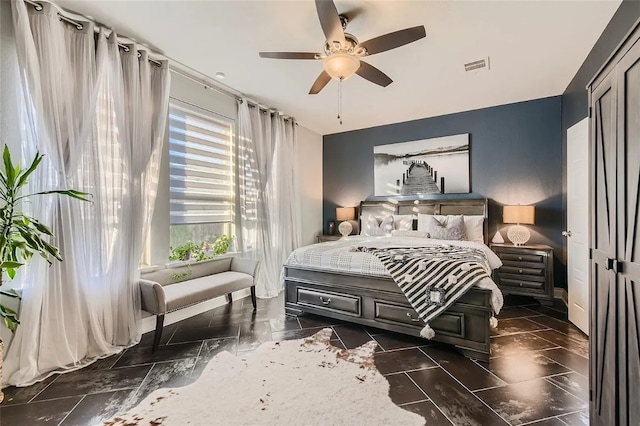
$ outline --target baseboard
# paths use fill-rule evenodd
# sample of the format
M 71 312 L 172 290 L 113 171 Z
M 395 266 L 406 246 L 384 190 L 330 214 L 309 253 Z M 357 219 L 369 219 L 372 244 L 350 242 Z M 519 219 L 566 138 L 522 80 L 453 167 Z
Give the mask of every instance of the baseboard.
M 566 289 L 562 288 L 554 288 L 554 298 L 562 300 L 565 305 L 568 306 L 568 294 Z
M 226 296 L 222 296 L 182 309 L 170 313 L 165 316 L 164 326 L 169 325 L 218 307 L 225 305 L 227 303 Z M 141 319 L 141 329 L 142 333 L 146 333 L 155 330 L 156 319 L 154 315 L 149 315 Z M 250 296 L 250 289 L 243 289 L 233 293 L 233 299 L 237 300 Z

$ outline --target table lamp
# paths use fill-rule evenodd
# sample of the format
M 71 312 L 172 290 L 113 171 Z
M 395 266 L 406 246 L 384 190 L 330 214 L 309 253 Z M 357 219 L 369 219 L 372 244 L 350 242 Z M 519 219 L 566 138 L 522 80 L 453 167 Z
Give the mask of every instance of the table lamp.
M 352 232 L 353 228 L 352 224 L 348 221 L 355 220 L 356 215 L 355 211 L 355 207 L 337 207 L 336 210 L 336 220 L 341 222 L 338 228 L 340 234 L 344 237 L 348 236 Z
M 530 231 L 520 224 L 534 224 L 535 214 L 535 207 L 528 205 L 505 205 L 503 208 L 503 223 L 508 224 L 516 224 L 510 227 L 506 235 L 515 246 L 520 246 L 526 244 L 530 238 Z

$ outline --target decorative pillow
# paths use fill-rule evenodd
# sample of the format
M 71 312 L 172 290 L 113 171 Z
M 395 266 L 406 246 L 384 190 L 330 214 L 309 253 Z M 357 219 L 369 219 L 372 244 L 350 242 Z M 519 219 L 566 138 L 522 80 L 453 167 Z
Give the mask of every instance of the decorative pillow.
M 484 216 L 480 215 L 463 215 L 464 224 L 465 228 L 465 235 L 467 240 L 481 243 L 485 243 L 484 236 Z
M 463 214 L 464 230 L 464 239 L 468 241 L 472 241 L 484 243 L 484 230 L 483 226 L 485 217 L 481 215 L 476 215 L 464 216 Z M 418 230 L 427 230 L 427 217 L 433 217 L 441 223 L 447 223 L 451 218 L 460 216 L 448 215 L 449 216 L 441 215 L 418 214 Z
M 362 219 L 362 230 L 360 235 L 369 236 L 386 236 L 390 235 L 393 228 L 393 216 L 380 217 L 376 217 L 372 215 L 369 215 Z
M 393 226 L 394 230 L 404 230 L 409 231 L 413 230 L 413 225 L 414 215 L 393 215 Z
M 393 230 L 391 234 L 391 236 L 396 237 L 401 237 L 422 238 L 430 238 L 430 237 L 429 233 L 425 231 L 403 230 Z
M 419 230 L 428 232 L 430 234 L 431 238 L 445 240 L 465 240 L 465 235 L 464 220 L 462 215 L 458 216 L 447 216 L 443 222 L 439 221 L 434 215 L 419 215 Z M 422 229 L 420 225 L 422 222 Z
M 441 218 L 445 216 L 436 216 L 428 214 L 424 214 L 420 213 L 416 216 L 418 216 L 417 225 L 417 230 L 422 231 L 427 231 L 427 227 L 429 222 L 429 217 L 439 217 Z

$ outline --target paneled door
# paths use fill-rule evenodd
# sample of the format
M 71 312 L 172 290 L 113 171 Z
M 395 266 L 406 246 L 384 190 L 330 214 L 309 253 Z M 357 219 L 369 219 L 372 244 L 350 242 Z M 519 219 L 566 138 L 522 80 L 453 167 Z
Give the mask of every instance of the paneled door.
M 620 263 L 618 278 L 618 329 L 620 393 L 619 425 L 640 425 L 640 199 L 639 195 L 640 187 L 640 41 L 637 41 L 617 65 L 617 103 L 618 175 L 617 214 L 618 229 L 617 250 Z
M 640 425 L 640 24 L 631 37 L 627 40 L 591 86 L 590 98 L 591 114 L 590 154 L 594 156 L 590 166 L 591 246 L 590 306 L 590 420 L 593 425 Z
M 567 227 L 563 234 L 567 239 L 567 260 L 569 319 L 586 334 L 589 335 L 589 215 L 584 213 L 589 211 L 589 119 L 585 118 L 567 130 Z
M 590 309 L 591 313 L 590 354 L 591 424 L 606 426 L 617 425 L 617 412 L 618 386 L 616 366 L 618 354 L 616 328 L 618 318 L 615 264 L 616 254 L 616 164 L 617 160 L 616 123 L 617 103 L 615 74 L 611 72 L 591 94 L 592 109 L 590 154 L 591 168 L 591 250 Z

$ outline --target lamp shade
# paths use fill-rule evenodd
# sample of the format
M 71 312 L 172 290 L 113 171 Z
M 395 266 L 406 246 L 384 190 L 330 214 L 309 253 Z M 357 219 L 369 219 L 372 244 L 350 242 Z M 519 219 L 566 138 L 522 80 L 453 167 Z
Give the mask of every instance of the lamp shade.
M 507 224 L 534 224 L 535 214 L 535 206 L 511 205 L 507 205 L 503 207 L 503 222 Z
M 352 76 L 360 67 L 360 61 L 358 57 L 345 53 L 334 53 L 323 60 L 323 68 L 333 79 L 343 79 L 345 80 Z
M 340 207 L 336 208 L 336 217 L 337 221 L 355 220 L 356 215 L 355 212 L 355 207 Z

